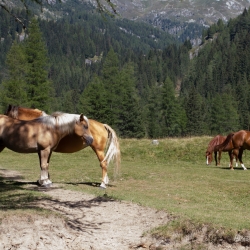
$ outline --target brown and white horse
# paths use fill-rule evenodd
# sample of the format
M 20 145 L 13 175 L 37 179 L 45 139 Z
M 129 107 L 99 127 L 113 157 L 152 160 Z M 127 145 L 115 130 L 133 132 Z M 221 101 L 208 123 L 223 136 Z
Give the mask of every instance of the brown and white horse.
M 11 150 L 20 153 L 38 153 L 39 157 L 41 172 L 39 184 L 43 186 L 50 186 L 52 182 L 49 178 L 49 162 L 52 152 L 57 146 L 60 140 L 64 137 L 73 133 L 77 136 L 82 143 L 87 141 L 87 145 L 93 143 L 93 138 L 89 129 L 89 123 L 87 118 L 82 115 L 76 117 L 70 114 L 61 113 L 55 116 L 42 116 L 34 120 L 28 121 L 21 121 L 5 115 L 0 115 L 0 153 L 5 147 Z
M 230 151 L 234 153 L 230 155 L 230 169 L 234 170 L 233 169 L 233 155 L 235 155 L 239 160 L 241 165 L 244 170 L 248 170 L 247 169 L 244 165 L 242 160 L 242 156 L 243 152 L 245 149 L 250 150 L 250 131 L 242 130 L 240 130 L 240 131 L 232 133 L 231 133 L 227 136 L 225 140 L 222 144 L 215 146 L 215 150 L 218 151 L 222 150 L 223 151 Z
M 54 152 L 69 153 L 76 152 L 90 146 L 93 150 L 97 156 L 102 170 L 102 181 L 100 187 L 105 188 L 109 181 L 107 173 L 107 168 L 110 161 L 114 159 L 115 163 L 115 172 L 118 172 L 120 167 L 120 148 L 118 139 L 114 130 L 110 126 L 91 119 L 89 119 L 89 128 L 94 140 L 90 145 L 86 144 L 83 144 L 81 140 L 77 136 L 73 134 L 65 136 L 59 143 L 55 149 L 53 149 Z M 42 111 L 37 109 L 30 109 L 22 107 L 9 105 L 9 106 L 5 114 L 11 117 L 22 120 L 28 120 L 33 119 L 47 114 Z M 78 115 L 74 115 L 77 117 Z M 105 154 L 106 148 L 107 150 Z

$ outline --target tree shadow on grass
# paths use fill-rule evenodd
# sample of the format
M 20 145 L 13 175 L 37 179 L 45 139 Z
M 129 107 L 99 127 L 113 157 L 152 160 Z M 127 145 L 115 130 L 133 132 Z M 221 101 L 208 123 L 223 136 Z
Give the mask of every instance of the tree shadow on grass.
M 1 169 L 0 178 L 0 210 L 17 209 L 29 209 L 33 207 L 31 203 L 37 200 L 40 200 L 43 195 L 44 197 L 44 194 L 34 192 L 27 189 L 27 184 L 36 184 L 33 182 L 28 182 L 22 181 L 23 177 L 20 174 L 13 172 L 10 177 L 9 175 L 5 175 L 5 171 L 8 172 L 8 170 Z
M 53 211 L 66 217 L 67 218 L 66 223 L 71 229 L 78 231 L 88 232 L 94 229 L 99 229 L 100 223 L 108 223 L 104 221 L 94 222 L 87 220 L 86 222 L 87 215 L 86 213 L 94 207 L 99 207 L 102 203 L 111 202 L 117 201 L 111 197 L 107 195 L 99 196 L 91 198 L 84 199 L 80 196 L 73 200 L 66 196 L 60 198 L 50 197 L 45 191 L 49 191 L 53 189 L 57 189 L 58 187 L 47 188 L 45 189 L 38 186 L 36 182 L 30 182 L 19 179 L 23 179 L 20 175 L 14 176 L 13 173 L 11 177 L 5 176 L 0 176 L 0 211 L 8 211 L 21 209 L 22 210 L 29 210 L 31 209 L 38 212 L 44 210 Z M 90 182 L 88 183 L 70 183 L 68 184 L 76 185 L 81 184 L 86 185 L 97 186 L 101 184 Z

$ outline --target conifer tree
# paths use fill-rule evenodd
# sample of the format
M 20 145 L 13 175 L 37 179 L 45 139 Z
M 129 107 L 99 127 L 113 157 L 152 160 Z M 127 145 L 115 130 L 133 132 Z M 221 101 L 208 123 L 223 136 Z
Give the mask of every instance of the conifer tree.
M 0 94 L 1 104 L 4 111 L 9 104 L 23 106 L 28 106 L 27 91 L 26 77 L 27 71 L 27 62 L 24 47 L 16 42 L 14 42 L 10 50 L 7 55 L 7 59 L 6 62 L 8 69 L 9 74 L 8 78 L 4 80 L 2 84 L 2 88 Z
M 106 122 L 112 126 L 114 126 L 117 122 L 119 110 L 118 109 L 119 104 L 120 100 L 120 97 L 118 93 L 119 89 L 119 85 L 118 81 L 119 77 L 119 62 L 117 54 L 114 52 L 113 48 L 111 48 L 107 55 L 103 64 L 102 77 L 104 86 L 106 90 L 107 96 L 106 94 L 108 108 L 107 109 L 107 116 L 108 120 Z
M 217 94 L 212 98 L 211 103 L 211 112 L 210 123 L 211 121 L 210 129 L 213 135 L 214 134 L 222 134 L 225 132 L 224 129 L 224 110 L 222 100 L 220 95 L 218 94 Z
M 184 117 L 183 116 L 184 111 L 179 104 L 176 99 L 175 94 L 174 85 L 170 78 L 168 77 L 164 83 L 162 91 L 162 112 L 163 117 L 162 118 L 164 128 L 163 130 L 164 136 L 179 136 L 183 130 L 183 122 L 184 122 L 185 125 L 185 120 L 183 121 Z
M 27 90 L 27 94 L 29 101 L 29 106 L 34 108 L 38 108 L 48 112 L 50 111 L 51 103 L 51 97 L 53 93 L 52 84 L 48 79 L 48 72 L 47 68 L 48 62 L 47 53 L 44 40 L 43 40 L 41 32 L 39 28 L 38 21 L 34 18 L 33 18 L 29 27 L 29 34 L 28 38 L 26 42 L 26 47 L 25 52 L 27 56 L 27 60 L 28 64 L 26 80 L 28 86 Z
M 77 106 L 78 113 L 83 113 L 88 117 L 99 121 L 103 123 L 108 123 L 109 118 L 108 115 L 108 110 L 107 112 L 108 107 L 106 90 L 104 86 L 104 85 L 99 77 L 95 76 L 82 93 L 79 100 L 78 107 Z
M 132 64 L 126 64 L 121 71 L 118 80 L 119 84 L 117 92 L 120 98 L 118 109 L 119 109 L 117 122 L 116 123 L 118 128 L 120 132 L 120 136 L 129 137 L 140 138 L 144 136 L 145 132 L 143 127 L 141 109 L 139 105 L 139 97 L 136 90 L 136 80 L 134 74 L 134 69 Z
M 163 137 L 163 135 L 162 128 L 163 130 L 162 122 L 161 117 L 162 119 L 161 110 L 161 101 L 162 103 L 161 96 L 161 89 L 157 86 L 153 85 L 150 89 L 150 91 L 148 88 L 149 95 L 148 99 L 148 103 L 144 109 L 144 120 L 147 126 L 146 129 L 146 135 L 150 138 L 159 138 Z
M 186 101 L 185 106 L 187 117 L 187 131 L 188 135 L 201 135 L 202 133 L 202 122 L 203 124 L 202 115 L 202 98 L 194 86 L 192 87 L 191 88 L 189 94 Z

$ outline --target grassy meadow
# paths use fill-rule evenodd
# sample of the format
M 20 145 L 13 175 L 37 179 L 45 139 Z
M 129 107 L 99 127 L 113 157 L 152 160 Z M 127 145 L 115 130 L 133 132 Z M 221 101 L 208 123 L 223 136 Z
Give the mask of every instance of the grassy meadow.
M 249 170 L 245 172 L 240 166 L 233 171 L 228 169 L 229 158 L 226 152 L 222 154 L 221 166 L 216 167 L 214 160 L 210 166 L 206 166 L 205 152 L 211 137 L 198 137 L 167 139 L 159 139 L 159 145 L 153 145 L 151 140 L 121 139 L 120 143 L 122 160 L 119 178 L 114 178 L 114 169 L 112 163 L 109 168 L 110 186 L 105 190 L 98 188 L 101 178 L 101 171 L 98 160 L 91 148 L 72 154 L 53 153 L 50 162 L 50 174 L 52 182 L 65 188 L 93 194 L 99 196 L 106 194 L 114 199 L 131 201 L 146 206 L 166 211 L 172 215 L 184 220 L 188 219 L 196 223 L 209 223 L 216 227 L 222 227 L 235 230 L 250 229 L 249 221 L 250 193 L 250 152 L 246 150 L 243 155 L 244 164 Z M 0 202 L 6 211 L 18 208 L 30 209 L 29 202 L 47 194 L 40 192 L 27 190 L 22 183 L 0 177 Z M 0 164 L 0 170 L 12 170 L 19 171 L 27 182 L 35 182 L 40 174 L 39 162 L 37 154 L 19 154 L 6 149 L 1 153 Z

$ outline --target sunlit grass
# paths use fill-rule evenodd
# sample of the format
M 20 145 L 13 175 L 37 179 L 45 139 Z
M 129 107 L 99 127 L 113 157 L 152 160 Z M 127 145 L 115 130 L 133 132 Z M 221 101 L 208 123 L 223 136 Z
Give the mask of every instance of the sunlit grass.
M 110 185 L 105 192 L 95 185 L 101 181 L 101 169 L 96 156 L 90 148 L 73 154 L 52 153 L 50 165 L 50 175 L 53 182 L 66 188 L 72 189 L 97 195 L 102 195 L 106 192 L 110 196 L 118 199 L 130 201 L 169 212 L 170 214 L 201 223 L 211 223 L 219 227 L 221 226 L 238 230 L 250 228 L 249 223 L 250 216 L 248 212 L 250 201 L 250 192 L 249 185 L 250 171 L 245 171 L 240 167 L 234 171 L 228 169 L 229 158 L 225 152 L 222 156 L 222 166 L 216 167 L 213 161 L 211 166 L 206 166 L 205 153 L 210 137 L 197 137 L 193 138 L 159 139 L 159 145 L 153 145 L 150 140 L 120 139 L 122 160 L 121 173 L 120 178 L 114 179 L 113 174 L 113 165 L 109 169 Z M 8 169 L 20 171 L 28 181 L 36 181 L 39 177 L 40 173 L 38 157 L 36 154 L 18 154 L 5 149 L 1 154 L 0 169 Z M 242 155 L 245 166 L 250 168 L 249 150 Z

